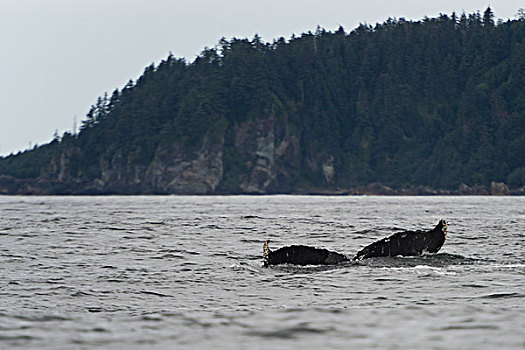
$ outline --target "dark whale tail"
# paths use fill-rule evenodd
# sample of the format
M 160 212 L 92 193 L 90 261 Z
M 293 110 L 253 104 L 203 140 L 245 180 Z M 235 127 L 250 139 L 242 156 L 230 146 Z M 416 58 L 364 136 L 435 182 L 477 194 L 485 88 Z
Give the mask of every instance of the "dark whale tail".
M 407 231 L 399 232 L 375 242 L 365 247 L 356 254 L 353 260 L 359 260 L 374 257 L 399 256 L 411 256 L 420 255 L 424 252 L 435 253 L 439 251 L 445 241 L 447 233 L 447 224 L 445 220 L 440 220 L 433 230 L 427 231 Z
M 348 257 L 342 254 L 324 249 L 312 247 L 311 246 L 299 245 L 286 246 L 271 252 L 269 245 L 269 240 L 266 240 L 263 247 L 263 254 L 264 266 L 284 264 L 305 265 L 335 265 L 347 261 L 351 261 Z

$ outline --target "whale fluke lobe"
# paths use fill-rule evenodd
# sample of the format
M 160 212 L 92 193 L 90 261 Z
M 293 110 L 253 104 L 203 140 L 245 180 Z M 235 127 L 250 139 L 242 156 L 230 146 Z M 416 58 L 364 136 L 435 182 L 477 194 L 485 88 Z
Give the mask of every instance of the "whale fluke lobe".
M 399 232 L 375 242 L 365 247 L 356 254 L 353 260 L 359 260 L 374 257 L 401 256 L 413 256 L 420 255 L 425 252 L 432 253 L 438 252 L 444 243 L 446 238 L 448 225 L 443 218 L 432 230 L 428 231 L 416 230 L 418 231 L 407 231 Z
M 347 261 L 351 261 L 348 257 L 342 254 L 325 249 L 302 245 L 295 245 L 283 247 L 272 252 L 269 247 L 269 240 L 264 242 L 263 253 L 264 266 L 284 264 L 305 265 L 335 265 Z

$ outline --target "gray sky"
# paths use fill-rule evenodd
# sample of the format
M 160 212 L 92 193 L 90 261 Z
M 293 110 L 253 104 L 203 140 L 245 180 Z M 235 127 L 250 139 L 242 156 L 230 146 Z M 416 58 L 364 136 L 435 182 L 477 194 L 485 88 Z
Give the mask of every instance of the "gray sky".
M 153 62 L 158 63 L 172 51 L 176 57 L 184 57 L 191 61 L 206 47 L 214 47 L 221 37 L 252 38 L 257 32 L 266 42 L 281 36 L 288 38 L 292 35 L 315 30 L 318 24 L 328 30 L 336 30 L 341 24 L 348 32 L 362 22 L 374 24 L 392 16 L 418 20 L 426 16 L 433 17 L 442 13 L 483 11 L 490 4 L 497 18 L 515 18 L 518 8 L 525 7 L 525 0 L 448 0 L 432 1 L 410 0 L 367 0 L 363 1 L 343 0 L 201 0 L 195 1 L 163 0 L 0 0 L 0 156 L 26 149 L 32 144 L 43 144 L 51 140 L 56 129 L 60 134 L 73 128 L 75 115 L 79 124 L 98 96 L 124 86 L 128 80 L 138 78 L 146 66 Z

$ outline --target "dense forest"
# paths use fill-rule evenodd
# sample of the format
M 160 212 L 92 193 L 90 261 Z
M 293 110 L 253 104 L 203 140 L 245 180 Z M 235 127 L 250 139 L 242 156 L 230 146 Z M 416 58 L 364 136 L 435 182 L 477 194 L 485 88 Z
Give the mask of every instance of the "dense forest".
M 0 159 L 0 193 L 217 193 L 352 193 L 359 188 L 401 189 L 421 187 L 434 190 L 483 189 L 502 182 L 512 190 L 525 187 L 525 18 L 496 22 L 489 7 L 484 13 L 442 15 L 417 21 L 390 19 L 374 26 L 363 24 L 348 33 L 341 27 L 335 32 L 319 29 L 289 39 L 279 38 L 268 44 L 259 38 L 222 40 L 213 48 L 207 48 L 192 62 L 170 56 L 157 65 L 148 66 L 140 78 L 113 92 L 100 97 L 87 114 L 79 133 L 56 136 L 51 143 Z

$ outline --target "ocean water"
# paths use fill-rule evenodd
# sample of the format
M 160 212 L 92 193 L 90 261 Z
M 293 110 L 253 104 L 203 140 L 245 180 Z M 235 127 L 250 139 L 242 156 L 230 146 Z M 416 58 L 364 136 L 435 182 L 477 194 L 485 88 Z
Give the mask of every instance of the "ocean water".
M 410 349 L 525 349 L 525 197 L 440 197 L 254 196 L 34 197 L 4 197 L 0 201 L 0 349 Z M 291 244 L 306 244 L 330 249 L 352 256 L 363 246 L 400 230 L 433 228 L 442 217 L 449 222 L 449 237 L 438 254 L 409 258 L 379 258 L 333 267 L 262 267 L 262 247 L 265 239 L 271 239 L 272 249 Z

